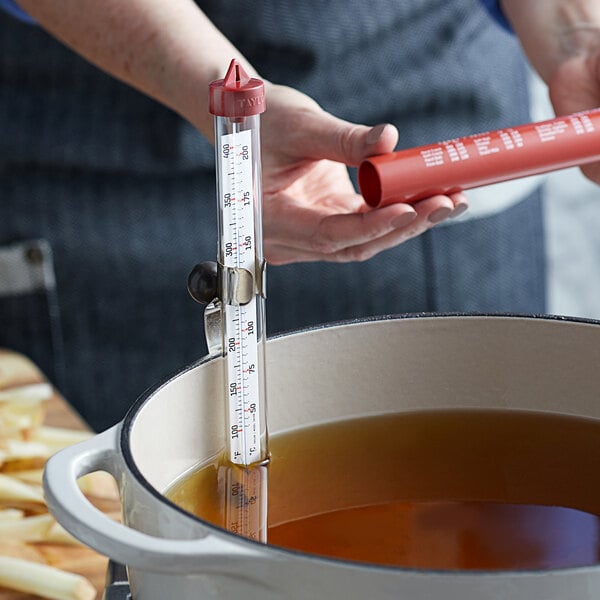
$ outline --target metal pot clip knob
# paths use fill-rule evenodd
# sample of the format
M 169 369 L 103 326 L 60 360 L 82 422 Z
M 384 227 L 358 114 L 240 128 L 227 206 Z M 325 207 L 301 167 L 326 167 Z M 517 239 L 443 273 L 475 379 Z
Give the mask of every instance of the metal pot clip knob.
M 188 277 L 187 288 L 190 295 L 196 302 L 207 305 L 204 312 L 205 328 L 205 334 L 209 355 L 213 356 L 221 354 L 223 349 L 222 340 L 223 327 L 221 309 L 223 303 L 232 306 L 242 306 L 248 304 L 256 294 L 266 298 L 266 260 L 256 268 L 257 277 L 255 279 L 249 270 L 243 268 L 229 267 L 214 261 L 206 261 L 195 265 Z

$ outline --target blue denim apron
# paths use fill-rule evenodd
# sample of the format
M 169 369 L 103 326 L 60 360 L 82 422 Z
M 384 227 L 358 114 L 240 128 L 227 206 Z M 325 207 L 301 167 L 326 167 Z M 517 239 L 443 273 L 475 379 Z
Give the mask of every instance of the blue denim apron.
M 102 429 L 121 419 L 129 405 L 148 387 L 205 353 L 202 310 L 186 293 L 186 276 L 194 263 L 217 256 L 213 149 L 194 129 L 174 114 L 87 64 L 41 31 L 0 14 L 0 345 L 20 350 L 32 358 L 95 429 Z M 392 121 L 400 128 L 403 147 L 528 121 L 528 102 L 523 61 L 516 41 L 492 21 L 476 0 L 373 0 L 368 3 L 356 0 L 255 0 L 247 10 L 234 0 L 211 0 L 199 4 L 266 78 L 299 88 L 314 97 L 324 108 L 345 119 L 370 124 Z M 382 314 L 429 311 L 544 312 L 544 248 L 539 193 L 497 215 L 440 228 L 361 264 L 311 263 L 268 268 L 267 322 L 270 333 L 336 320 Z

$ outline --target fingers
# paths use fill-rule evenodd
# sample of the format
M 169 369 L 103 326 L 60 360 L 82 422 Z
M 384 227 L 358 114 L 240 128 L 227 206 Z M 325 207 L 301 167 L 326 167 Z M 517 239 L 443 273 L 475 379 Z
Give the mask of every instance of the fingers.
M 590 180 L 595 183 L 600 184 L 600 162 L 595 163 L 591 164 L 581 167 L 582 173 Z
M 350 214 L 332 215 L 322 218 L 314 233 L 308 237 L 304 237 L 298 228 L 288 231 L 281 231 L 277 239 L 267 235 L 265 243 L 265 253 L 270 264 L 284 264 L 294 262 L 317 261 L 346 262 L 367 260 L 382 251 L 386 250 L 417 236 L 439 223 L 462 213 L 468 205 L 466 197 L 460 193 L 451 196 L 436 196 L 417 203 L 414 207 L 404 204 L 398 204 L 367 212 Z
M 461 215 L 468 209 L 469 205 L 468 200 L 465 194 L 461 192 L 449 195 L 452 201 L 454 206 L 454 208 L 448 218 L 454 219 Z
M 365 159 L 370 156 L 392 152 L 398 141 L 398 131 L 392 124 L 381 124 L 374 127 L 353 124 L 336 118 L 329 114 L 324 112 L 311 118 L 304 127 L 303 131 L 306 135 L 307 142 L 310 146 L 310 156 L 314 159 L 324 159 L 336 161 L 351 166 L 356 166 Z
M 412 206 L 405 204 L 387 206 L 381 209 L 364 212 L 349 210 L 321 213 L 319 208 L 296 206 L 289 202 L 285 211 L 281 211 L 272 220 L 272 212 L 266 213 L 263 222 L 265 246 L 269 243 L 308 253 L 312 256 L 323 256 L 332 255 L 351 246 L 359 246 L 397 229 L 409 226 L 417 217 L 417 213 Z M 353 199 L 360 200 L 360 196 L 354 195 Z M 351 206 L 350 200 L 346 203 Z
M 466 199 L 460 194 L 451 197 L 439 195 L 413 205 L 398 203 L 374 210 L 370 209 L 352 187 L 345 165 L 355 166 L 370 156 L 394 151 L 399 132 L 390 123 L 371 127 L 349 123 L 322 110 L 305 96 L 287 88 L 280 88 L 271 103 L 262 140 L 265 148 L 263 166 L 263 225 L 265 254 L 270 263 L 279 264 L 301 261 L 349 261 L 366 260 L 381 251 L 390 248 L 423 232 L 466 208 Z M 284 130 L 282 118 L 283 113 L 289 122 Z M 283 110 L 291 104 L 298 110 Z M 285 130 L 285 141 L 281 136 Z
M 392 152 L 398 141 L 398 131 L 392 124 L 381 124 L 373 127 L 349 122 L 334 116 L 321 108 L 315 101 L 297 90 L 285 86 L 269 84 L 269 108 L 261 122 L 261 141 L 267 160 L 271 151 L 275 156 L 274 164 L 278 167 L 284 166 L 288 168 L 290 163 L 323 160 L 330 160 L 349 166 L 356 166 L 366 158 L 370 156 Z

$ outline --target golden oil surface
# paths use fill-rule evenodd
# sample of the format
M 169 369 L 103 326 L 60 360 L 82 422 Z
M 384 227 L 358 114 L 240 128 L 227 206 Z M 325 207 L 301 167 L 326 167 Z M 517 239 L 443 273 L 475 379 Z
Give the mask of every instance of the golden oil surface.
M 599 564 L 600 560 L 600 421 L 541 413 L 495 410 L 453 410 L 413 412 L 334 422 L 272 436 L 270 440 L 271 461 L 268 467 L 268 543 L 318 555 L 384 565 L 436 569 L 545 569 Z M 225 463 L 217 460 L 185 476 L 168 490 L 166 496 L 187 511 L 226 529 Z

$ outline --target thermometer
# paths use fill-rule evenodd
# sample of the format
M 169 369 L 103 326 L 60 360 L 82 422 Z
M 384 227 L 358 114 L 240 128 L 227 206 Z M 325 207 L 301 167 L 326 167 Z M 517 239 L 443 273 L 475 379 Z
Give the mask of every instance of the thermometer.
M 265 110 L 264 87 L 262 80 L 249 77 L 239 62 L 233 59 L 224 79 L 211 82 L 209 90 L 209 108 L 215 119 L 215 146 L 219 232 L 217 257 L 220 287 L 222 339 L 222 351 L 225 363 L 224 372 L 224 389 L 228 404 L 227 435 L 230 462 L 236 465 L 251 465 L 267 460 L 265 404 L 264 352 L 265 330 L 265 264 L 262 252 L 260 139 L 259 128 L 260 114 Z
M 268 461 L 265 388 L 265 263 L 262 250 L 260 137 L 259 130 L 260 114 L 265 110 L 264 87 L 262 80 L 249 77 L 239 62 L 233 59 L 224 78 L 211 83 L 209 89 L 209 110 L 214 115 L 218 230 L 217 263 L 205 262 L 195 266 L 188 280 L 188 288 L 194 300 L 208 304 L 204 312 L 206 337 L 210 356 L 222 355 L 223 362 L 223 394 L 226 406 L 226 454 L 219 468 L 219 480 L 224 499 L 225 527 L 233 532 L 254 540 L 265 542 L 267 531 L 267 465 Z
M 266 541 L 267 481 L 266 461 L 268 457 L 267 449 L 265 391 L 265 263 L 262 252 L 260 139 L 259 130 L 260 115 L 265 109 L 263 81 L 249 77 L 237 60 L 233 60 L 224 79 L 210 84 L 210 112 L 215 116 L 215 146 L 219 237 L 217 254 L 220 289 L 220 318 L 222 330 L 221 348 L 224 359 L 224 392 L 228 406 L 226 424 L 229 465 L 224 468 L 226 527 L 233 532 L 257 541 Z

